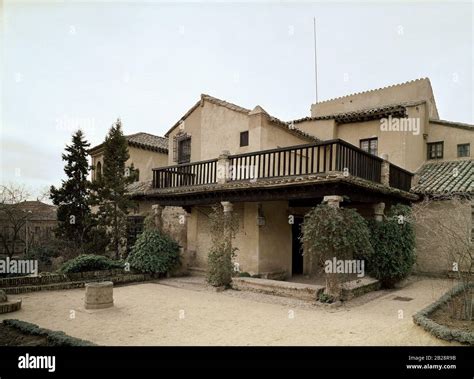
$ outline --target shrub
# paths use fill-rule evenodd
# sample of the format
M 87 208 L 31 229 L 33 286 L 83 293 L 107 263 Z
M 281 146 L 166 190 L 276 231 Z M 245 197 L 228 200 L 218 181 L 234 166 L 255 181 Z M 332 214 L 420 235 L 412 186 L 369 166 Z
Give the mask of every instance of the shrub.
M 332 207 L 328 205 L 322 204 L 314 208 L 306 215 L 303 227 L 303 233 L 300 238 L 309 252 L 310 265 L 312 273 L 316 274 L 324 265 L 326 261 L 335 258 L 339 260 L 353 259 L 359 257 L 372 253 L 372 247 L 370 243 L 370 234 L 366 220 L 353 209 Z M 340 283 L 344 277 L 344 274 L 332 273 L 326 273 L 326 294 L 327 294 L 337 299 L 341 293 Z
M 41 268 L 53 265 L 52 264 L 52 259 L 58 256 L 59 254 L 57 250 L 53 248 L 49 243 L 45 245 L 37 246 L 32 246 L 25 255 L 25 259 L 29 259 L 38 260 L 39 266 Z
M 318 295 L 318 299 L 321 303 L 325 303 L 329 304 L 334 302 L 335 300 L 335 298 L 327 293 L 322 292 Z
M 415 236 L 414 229 L 410 221 L 410 208 L 402 205 L 398 205 L 392 207 L 386 219 L 380 222 L 376 221 L 370 221 L 371 241 L 373 248 L 372 254 L 366 255 L 368 272 L 373 276 L 379 280 L 384 287 L 391 288 L 394 284 L 408 276 L 416 259 L 415 254 Z
M 83 254 L 64 263 L 60 270 L 61 272 L 66 273 L 75 273 L 92 271 L 109 270 L 113 269 L 124 268 L 123 262 L 113 260 L 104 256 L 89 254 Z
M 179 244 L 166 234 L 154 229 L 148 229 L 141 233 L 131 250 L 127 260 L 132 268 L 144 273 L 152 273 L 163 274 L 168 272 L 174 268 L 179 264 Z

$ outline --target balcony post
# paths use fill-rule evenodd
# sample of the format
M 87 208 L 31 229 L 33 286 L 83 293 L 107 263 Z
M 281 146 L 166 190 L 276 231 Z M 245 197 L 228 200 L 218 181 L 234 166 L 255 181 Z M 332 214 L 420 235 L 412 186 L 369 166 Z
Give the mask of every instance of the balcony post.
M 389 158 L 388 154 L 382 154 L 382 157 L 383 161 L 381 167 L 381 184 L 387 186 L 391 185 L 390 184 L 390 164 L 388 160 Z
M 218 158 L 217 165 L 217 183 L 220 184 L 225 184 L 230 179 L 229 166 L 230 162 L 229 158 L 230 152 L 226 150 L 224 150 Z
M 384 202 L 380 202 L 373 205 L 374 215 L 375 220 L 379 222 L 383 221 L 384 215 L 385 204 Z

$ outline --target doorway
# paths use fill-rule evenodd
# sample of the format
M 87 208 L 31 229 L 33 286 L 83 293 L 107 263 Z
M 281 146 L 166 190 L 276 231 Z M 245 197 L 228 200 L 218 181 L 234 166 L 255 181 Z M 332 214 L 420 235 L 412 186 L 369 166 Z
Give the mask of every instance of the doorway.
M 303 245 L 299 238 L 301 234 L 301 228 L 304 218 L 300 216 L 295 216 L 294 221 L 292 225 L 292 275 L 298 275 L 303 274 Z

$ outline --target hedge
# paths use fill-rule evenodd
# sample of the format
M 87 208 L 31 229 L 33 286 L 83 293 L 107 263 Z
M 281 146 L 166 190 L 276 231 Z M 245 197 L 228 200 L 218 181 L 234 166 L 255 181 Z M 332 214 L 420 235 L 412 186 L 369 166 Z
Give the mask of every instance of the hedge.
M 59 271 L 63 273 L 73 273 L 93 271 L 107 270 L 123 268 L 125 267 L 123 262 L 113 260 L 104 256 L 89 254 L 83 254 L 66 262 L 65 262 Z
M 38 336 L 42 336 L 46 337 L 48 346 L 98 346 L 91 342 L 77 338 L 66 335 L 64 332 L 58 331 L 54 331 L 47 329 L 42 328 L 35 324 L 15 319 L 6 319 L 2 321 L 4 325 L 11 327 L 25 334 L 33 335 Z

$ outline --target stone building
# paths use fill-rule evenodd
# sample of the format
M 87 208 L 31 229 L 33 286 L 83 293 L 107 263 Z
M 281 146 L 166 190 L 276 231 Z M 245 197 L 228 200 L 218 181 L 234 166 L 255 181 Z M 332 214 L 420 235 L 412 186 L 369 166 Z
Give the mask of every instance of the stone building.
M 16 257 L 26 253 L 31 246 L 48 240 L 53 237 L 54 230 L 57 225 L 56 207 L 39 201 L 25 201 L 21 203 L 8 206 L 10 210 L 0 212 L 0 256 L 9 255 L 10 252 Z M 17 233 L 13 232 L 15 228 L 19 231 Z
M 140 202 L 140 212 L 152 211 L 152 207 L 168 221 L 184 248 L 183 258 L 190 270 L 205 271 L 210 243 L 208 215 L 213 204 L 224 202 L 226 211 L 237 214 L 240 225 L 234 244 L 238 249 L 235 260 L 241 270 L 266 277 L 287 277 L 308 273 L 309 266 L 299 241 L 300 226 L 307 211 L 321 202 L 356 208 L 364 217 L 381 219 L 390 206 L 397 203 L 410 204 L 421 200 L 429 164 L 455 161 L 463 165 L 463 191 L 467 199 L 472 193 L 472 157 L 470 148 L 474 141 L 474 127 L 470 125 L 440 119 L 429 79 L 421 79 L 312 104 L 310 116 L 290 121 L 283 121 L 271 115 L 258 105 L 249 109 L 204 94 L 167 132 L 168 144 L 167 166 L 155 165 L 147 180 L 141 180 L 131 187 L 131 196 Z M 419 259 L 417 269 L 422 272 L 445 272 L 449 267 L 429 264 L 432 252 L 424 250 L 423 240 L 418 238 Z M 175 224 L 176 219 L 185 220 L 180 224 Z M 438 181 L 445 181 L 441 172 Z

